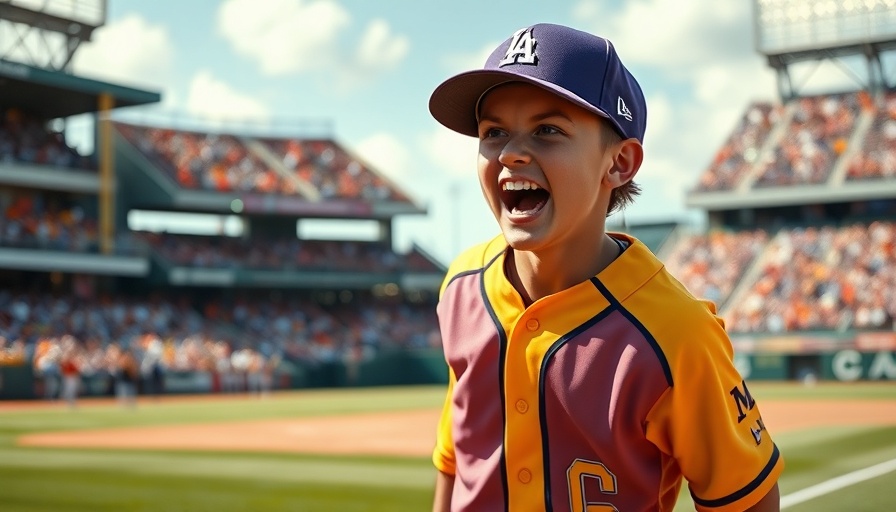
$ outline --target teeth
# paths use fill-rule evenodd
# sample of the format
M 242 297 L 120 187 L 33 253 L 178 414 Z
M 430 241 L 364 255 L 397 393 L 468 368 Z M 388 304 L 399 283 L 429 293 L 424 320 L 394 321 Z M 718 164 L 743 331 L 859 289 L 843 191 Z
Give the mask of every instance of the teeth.
M 516 190 L 536 190 L 540 188 L 536 183 L 531 182 L 523 180 L 519 180 L 517 181 L 505 181 L 502 185 L 502 189 L 511 191 Z

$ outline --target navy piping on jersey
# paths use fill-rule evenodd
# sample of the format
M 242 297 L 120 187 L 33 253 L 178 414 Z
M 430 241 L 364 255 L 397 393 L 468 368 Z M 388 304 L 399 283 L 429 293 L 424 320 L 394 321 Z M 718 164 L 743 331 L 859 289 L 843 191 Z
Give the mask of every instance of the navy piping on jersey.
M 507 339 L 503 327 L 494 310 L 486 292 L 485 279 L 485 271 L 497 260 L 501 253 L 496 256 L 487 265 L 480 270 L 482 274 L 480 278 L 480 291 L 483 302 L 492 320 L 495 325 L 499 340 L 499 353 L 498 372 L 499 394 L 501 402 L 502 420 L 502 436 L 500 462 L 502 485 L 504 496 L 504 508 L 505 512 L 509 512 L 509 493 L 506 458 L 506 444 L 504 440 L 504 434 L 506 431 L 507 420 L 506 415 L 506 402 L 504 384 L 504 378 L 506 358 Z
M 550 479 L 550 472 L 548 438 L 548 423 L 545 408 L 545 378 L 548 364 L 554 355 L 563 345 L 603 319 L 613 312 L 613 308 L 607 308 L 598 314 L 568 333 L 564 335 L 552 344 L 543 357 L 539 375 L 539 417 L 541 429 L 541 436 L 543 463 L 545 506 L 545 512 L 552 512 L 552 503 Z
M 465 276 L 480 273 L 484 274 L 484 270 L 491 266 L 504 252 L 500 252 L 497 254 L 481 268 L 464 271 L 458 273 L 451 277 L 449 281 L 445 286 L 446 289 L 457 279 Z
M 620 249 L 620 254 L 625 251 L 625 250 L 628 246 L 628 244 L 626 244 L 619 240 L 613 237 L 610 237 L 617 245 Z
M 691 494 L 694 502 L 706 507 L 720 507 L 739 500 L 753 491 L 766 479 L 776 465 L 780 456 L 780 453 L 777 446 L 774 444 L 774 450 L 770 460 L 757 477 L 742 489 L 722 498 L 711 500 L 703 500 Z
M 673 387 L 673 379 L 671 370 L 667 358 L 654 337 L 635 316 L 624 307 L 596 277 L 592 277 L 591 281 L 598 290 L 610 304 L 608 310 L 617 310 L 630 321 L 629 322 L 639 330 L 653 349 L 663 369 L 668 385 Z

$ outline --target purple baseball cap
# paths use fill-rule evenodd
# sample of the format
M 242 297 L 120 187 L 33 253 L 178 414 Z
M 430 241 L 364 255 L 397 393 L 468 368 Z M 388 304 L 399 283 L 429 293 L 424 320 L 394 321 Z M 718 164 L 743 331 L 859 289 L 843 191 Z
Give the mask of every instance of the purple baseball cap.
M 608 120 L 624 139 L 634 138 L 642 143 L 646 126 L 646 102 L 639 84 L 621 62 L 612 43 L 608 40 L 582 31 L 555 24 L 537 24 L 518 31 L 494 50 L 487 60 L 483 68 L 458 74 L 441 83 L 434 91 L 429 102 L 429 109 L 434 118 L 449 129 L 470 136 L 478 136 L 478 106 L 483 95 L 496 86 L 510 82 L 526 82 L 550 91 Z

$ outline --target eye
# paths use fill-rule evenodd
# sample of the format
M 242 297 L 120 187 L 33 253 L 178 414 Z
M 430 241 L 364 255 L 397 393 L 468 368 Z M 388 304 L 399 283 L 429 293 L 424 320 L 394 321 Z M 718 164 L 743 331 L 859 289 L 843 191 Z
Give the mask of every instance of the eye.
M 505 132 L 499 128 L 493 127 L 481 127 L 480 130 L 480 138 L 483 139 L 493 138 L 502 136 Z
M 554 135 L 564 133 L 560 129 L 555 126 L 551 125 L 539 125 L 536 130 L 534 134 L 541 135 Z

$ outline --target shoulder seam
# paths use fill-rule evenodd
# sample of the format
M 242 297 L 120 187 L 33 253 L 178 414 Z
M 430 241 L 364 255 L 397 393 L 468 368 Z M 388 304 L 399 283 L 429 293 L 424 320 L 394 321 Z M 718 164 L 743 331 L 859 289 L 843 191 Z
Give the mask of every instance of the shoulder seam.
M 666 380 L 669 387 L 673 387 L 674 383 L 671 368 L 665 353 L 652 333 L 644 326 L 642 322 L 631 313 L 607 288 L 598 278 L 594 277 L 590 279 L 593 284 L 609 303 L 609 308 L 619 311 L 625 318 L 641 332 L 650 346 L 654 351 L 665 375 Z

